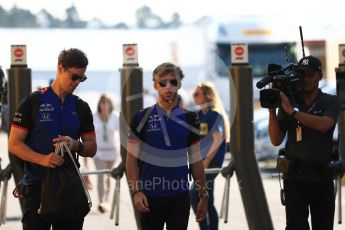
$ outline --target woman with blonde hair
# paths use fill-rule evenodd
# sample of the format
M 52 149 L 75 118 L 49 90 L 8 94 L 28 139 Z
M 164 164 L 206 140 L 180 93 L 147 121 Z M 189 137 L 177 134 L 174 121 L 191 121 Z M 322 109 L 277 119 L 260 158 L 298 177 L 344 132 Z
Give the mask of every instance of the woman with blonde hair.
M 200 137 L 201 135 L 200 151 L 203 161 L 204 168 L 218 168 L 222 167 L 226 150 L 226 145 L 230 138 L 230 127 L 227 114 L 224 109 L 221 101 L 213 84 L 208 82 L 198 84 L 193 95 L 195 103 L 201 108 L 197 113 L 200 123 Z M 215 179 L 218 174 L 206 174 L 206 188 L 209 194 L 208 207 L 208 218 L 201 222 L 199 224 L 201 230 L 207 229 L 216 230 L 218 229 L 218 220 L 219 220 L 217 211 L 214 205 L 214 183 Z M 197 184 L 193 184 L 190 192 L 191 198 L 191 203 L 194 213 L 197 209 L 197 205 L 199 200 L 199 195 L 197 191 Z

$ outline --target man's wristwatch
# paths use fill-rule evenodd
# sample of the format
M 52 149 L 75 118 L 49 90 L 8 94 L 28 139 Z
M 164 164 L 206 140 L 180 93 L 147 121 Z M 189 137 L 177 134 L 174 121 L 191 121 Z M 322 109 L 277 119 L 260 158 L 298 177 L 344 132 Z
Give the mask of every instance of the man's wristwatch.
M 78 139 L 78 145 L 79 143 L 78 147 L 77 152 L 80 153 L 82 152 L 84 148 L 84 144 L 80 141 Z
M 207 198 L 208 199 L 209 198 L 209 194 L 208 191 L 203 192 L 205 193 L 199 193 L 199 197 L 200 199 L 203 198 Z
M 298 111 L 299 113 L 299 109 L 295 107 L 294 109 L 293 107 L 293 112 L 292 112 L 291 116 L 293 119 Z

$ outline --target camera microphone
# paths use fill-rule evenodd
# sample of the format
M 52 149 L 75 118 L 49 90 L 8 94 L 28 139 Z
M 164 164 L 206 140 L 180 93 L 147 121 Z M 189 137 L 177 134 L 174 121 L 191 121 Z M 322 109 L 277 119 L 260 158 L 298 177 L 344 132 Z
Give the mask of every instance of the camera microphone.
M 267 77 L 266 77 L 257 82 L 256 85 L 257 88 L 260 89 L 267 85 L 268 83 L 272 82 L 273 78 L 273 76 L 269 76 Z
M 260 89 L 267 85 L 268 83 L 272 82 L 273 78 L 273 75 L 277 73 L 281 70 L 282 66 L 277 64 L 270 63 L 268 66 L 268 76 L 262 79 L 256 83 L 256 87 Z

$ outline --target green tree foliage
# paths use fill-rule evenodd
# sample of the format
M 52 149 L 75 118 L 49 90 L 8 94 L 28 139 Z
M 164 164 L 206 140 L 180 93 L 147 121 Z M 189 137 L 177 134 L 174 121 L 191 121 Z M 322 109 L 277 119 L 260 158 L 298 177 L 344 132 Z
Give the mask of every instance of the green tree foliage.
M 64 22 L 64 27 L 71 28 L 85 28 L 87 23 L 79 19 L 79 15 L 75 6 L 72 6 L 68 8 L 67 7 L 66 12 L 67 17 L 66 20 Z
M 0 27 L 5 27 L 5 26 L 7 22 L 7 13 L 0 5 Z
M 161 17 L 152 12 L 151 8 L 147 6 L 144 6 L 136 10 L 136 18 L 137 26 L 138 28 L 147 29 L 171 28 L 175 28 L 181 25 L 180 17 L 178 13 L 173 13 L 171 21 L 167 22 L 164 22 Z
M 124 22 L 119 22 L 113 25 L 107 26 L 98 19 L 94 19 L 88 22 L 80 19 L 77 9 L 74 5 L 71 6 L 66 9 L 66 18 L 62 20 L 53 16 L 43 8 L 37 15 L 32 14 L 29 10 L 22 9 L 15 6 L 7 12 L 0 4 L 0 27 L 15 28 L 111 28 L 126 29 L 130 27 Z M 136 20 L 138 28 L 146 29 L 175 28 L 181 25 L 180 17 L 178 13 L 173 13 L 170 21 L 164 22 L 161 17 L 156 14 L 147 6 L 141 6 L 136 12 Z
M 18 27 L 27 28 L 36 28 L 39 26 L 36 21 L 36 16 L 31 13 L 30 11 L 21 9 L 15 6 L 8 12 L 1 16 L 0 20 L 1 20 L 0 24 L 5 27 L 10 27 L 14 28 Z

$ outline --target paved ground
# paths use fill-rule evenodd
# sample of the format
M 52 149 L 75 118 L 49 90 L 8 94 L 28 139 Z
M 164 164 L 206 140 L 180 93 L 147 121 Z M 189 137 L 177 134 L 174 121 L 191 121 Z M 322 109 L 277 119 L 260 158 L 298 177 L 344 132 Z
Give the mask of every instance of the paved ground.
M 89 230 L 99 229 L 100 230 L 113 229 L 134 230 L 136 228 L 132 205 L 130 199 L 128 188 L 127 189 L 124 177 L 121 183 L 120 220 L 119 226 L 115 226 L 114 221 L 109 218 L 109 212 L 102 214 L 97 210 L 97 194 L 95 189 L 91 190 L 91 194 L 93 202 L 93 206 L 91 211 L 85 220 L 84 229 Z M 278 180 L 271 177 L 270 175 L 271 171 L 263 169 L 264 165 L 260 165 L 262 172 L 263 183 L 267 198 L 273 224 L 275 229 L 284 229 L 285 223 L 285 214 L 283 206 L 280 204 Z M 219 230 L 226 229 L 238 230 L 249 229 L 245 215 L 241 197 L 237 183 L 236 175 L 231 179 L 230 190 L 230 199 L 228 224 L 224 224 L 222 219 L 220 222 Z M 21 214 L 18 201 L 12 196 L 12 191 L 15 183 L 12 178 L 9 183 L 7 209 L 7 215 L 6 224 L 0 226 L 1 229 L 8 230 L 17 230 L 21 229 L 21 224 L 20 222 Z M 4 133 L 0 133 L 0 156 L 2 159 L 2 167 L 6 166 L 8 162 L 7 147 L 7 137 Z M 218 176 L 216 182 L 216 199 L 215 203 L 219 211 L 223 194 L 224 184 L 225 180 L 222 176 Z M 194 220 L 194 214 L 191 213 L 188 230 L 197 230 L 198 226 Z M 344 224 L 340 225 L 337 223 L 338 219 L 337 211 L 334 230 L 345 229 Z M 343 185 L 342 197 L 345 198 L 345 189 Z M 345 201 L 343 198 L 342 207 L 345 208 Z M 95 176 L 92 176 L 93 182 L 95 186 Z

